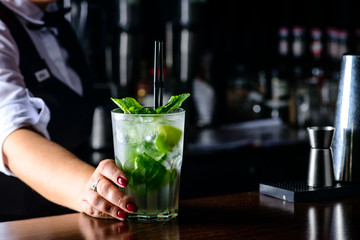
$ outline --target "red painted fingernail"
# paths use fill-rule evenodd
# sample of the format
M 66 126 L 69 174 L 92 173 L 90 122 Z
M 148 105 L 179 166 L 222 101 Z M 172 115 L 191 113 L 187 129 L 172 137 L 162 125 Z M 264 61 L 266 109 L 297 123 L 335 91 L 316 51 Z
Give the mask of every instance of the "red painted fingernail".
M 125 179 L 121 177 L 119 177 L 118 180 L 118 182 L 121 186 L 126 187 L 128 183 L 129 182 Z
M 136 204 L 132 203 L 128 203 L 126 206 L 127 209 L 132 212 L 136 212 L 138 210 L 138 206 Z
M 117 212 L 117 215 L 118 217 L 123 219 L 127 219 L 128 215 L 128 213 L 124 211 L 120 210 Z

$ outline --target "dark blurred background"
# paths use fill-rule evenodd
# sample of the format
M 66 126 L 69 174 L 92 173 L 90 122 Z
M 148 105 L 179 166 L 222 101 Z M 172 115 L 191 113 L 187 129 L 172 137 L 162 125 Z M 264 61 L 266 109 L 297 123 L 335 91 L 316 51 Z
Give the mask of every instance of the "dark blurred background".
M 216 97 L 214 107 L 216 114 L 209 119 L 203 120 L 195 106 L 191 114 L 192 124 L 200 126 L 270 117 L 269 113 L 264 110 L 258 114 L 249 111 L 242 114 L 227 114 L 232 107 L 245 108 L 247 106 L 233 106 L 232 98 L 240 98 L 234 89 L 252 92 L 261 88 L 261 96 L 250 96 L 259 99 L 273 99 L 272 84 L 273 70 L 279 66 L 279 27 L 286 27 L 288 32 L 289 55 L 291 55 L 291 45 L 294 41 L 293 28 L 300 27 L 304 30 L 303 39 L 306 49 L 305 53 L 310 61 L 311 34 L 312 28 L 318 28 L 322 31 L 323 55 L 327 58 L 326 42 L 329 38 L 329 28 L 335 29 L 339 35 L 346 32 L 347 50 L 356 50 L 359 21 L 355 11 L 359 8 L 360 2 L 353 0 L 306 1 L 294 0 L 270 1 L 260 0 L 248 1 L 224 0 L 220 1 L 212 0 L 111 0 L 104 2 L 92 0 L 63 0 L 65 5 L 72 6 L 71 20 L 81 40 L 93 72 L 95 87 L 99 89 L 98 105 L 106 104 L 108 100 L 106 89 L 112 88 L 111 94 L 119 97 L 134 96 L 144 103 L 151 103 L 152 85 L 152 74 L 154 41 L 159 40 L 165 43 L 166 82 L 165 87 L 169 95 L 187 91 L 193 93 L 194 79 L 200 79 L 211 87 L 205 91 L 203 85 L 197 84 L 192 100 L 196 99 L 196 92 L 215 91 Z M 243 81 L 238 81 L 239 78 L 248 78 Z M 288 61 L 293 61 L 290 56 Z
M 358 12 L 360 1 L 352 0 L 179 0 L 58 0 L 59 5 L 72 8 L 67 17 L 71 22 L 80 40 L 89 64 L 92 78 L 89 82 L 95 90 L 94 101 L 96 105 L 92 121 L 92 133 L 89 143 L 91 149 L 87 160 L 96 165 L 104 158 L 114 158 L 110 111 L 116 107 L 109 98 L 135 97 L 142 105 L 153 106 L 153 85 L 154 41 L 163 41 L 165 50 L 164 60 L 165 88 L 165 98 L 188 91 L 192 96 L 183 104 L 186 111 L 186 123 L 181 182 L 180 199 L 236 192 L 257 191 L 260 183 L 306 180 L 310 149 L 306 127 L 313 125 L 332 125 L 335 114 L 341 58 L 344 52 L 360 52 L 360 18 Z M 4 208 L 0 217 L 15 214 L 23 216 L 22 208 L 34 211 L 29 217 L 39 216 L 31 203 L 41 200 L 16 190 L 17 178 L 5 178 L 1 173 L 0 186 L 10 196 L 3 201 L 17 201 L 19 208 L 16 214 Z
M 238 191 L 256 190 L 259 182 L 287 180 L 293 178 L 302 178 L 306 175 L 309 145 L 305 128 L 311 125 L 332 125 L 336 102 L 338 77 L 342 53 L 360 50 L 360 21 L 358 13 L 360 2 L 353 0 L 254 0 L 250 1 L 228 0 L 117 0 L 98 1 L 94 0 L 62 0 L 63 6 L 72 6 L 72 12 L 68 16 L 78 35 L 90 64 L 95 87 L 97 108 L 94 114 L 93 136 L 90 143 L 94 151 L 92 155 L 94 163 L 105 157 L 112 157 L 111 126 L 109 119 L 110 110 L 115 107 L 110 101 L 110 97 L 135 97 L 142 105 L 152 105 L 154 50 L 154 41 L 164 41 L 165 98 L 184 92 L 191 92 L 191 97 L 185 104 L 187 114 L 185 150 L 182 183 L 182 197 Z

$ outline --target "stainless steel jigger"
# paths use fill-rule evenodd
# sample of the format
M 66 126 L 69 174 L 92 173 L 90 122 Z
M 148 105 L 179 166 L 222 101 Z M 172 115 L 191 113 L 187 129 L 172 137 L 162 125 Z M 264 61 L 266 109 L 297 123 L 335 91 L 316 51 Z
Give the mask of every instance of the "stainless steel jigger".
M 308 174 L 307 184 L 311 187 L 329 187 L 334 185 L 334 175 L 332 157 L 332 151 L 331 147 L 333 135 L 335 130 L 332 126 L 326 126 L 324 127 L 308 127 L 307 130 L 309 135 L 310 143 L 310 154 Z

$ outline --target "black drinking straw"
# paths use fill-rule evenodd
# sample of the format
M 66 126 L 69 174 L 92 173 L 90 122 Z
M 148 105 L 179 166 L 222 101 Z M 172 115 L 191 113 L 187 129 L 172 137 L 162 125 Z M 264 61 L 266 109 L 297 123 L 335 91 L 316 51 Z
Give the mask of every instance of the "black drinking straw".
M 158 57 L 158 43 L 159 42 L 155 41 L 154 50 L 154 105 L 155 109 L 159 107 L 158 97 L 158 90 L 159 86 L 158 81 L 159 81 L 158 76 Z
M 163 86 L 164 82 L 163 67 L 163 43 L 161 42 L 155 41 L 154 50 L 154 105 L 155 109 L 162 105 L 163 103 Z
M 159 105 L 162 106 L 163 104 L 163 92 L 164 82 L 163 65 L 163 42 L 161 42 L 160 45 L 160 65 L 159 69 L 160 68 L 159 89 Z

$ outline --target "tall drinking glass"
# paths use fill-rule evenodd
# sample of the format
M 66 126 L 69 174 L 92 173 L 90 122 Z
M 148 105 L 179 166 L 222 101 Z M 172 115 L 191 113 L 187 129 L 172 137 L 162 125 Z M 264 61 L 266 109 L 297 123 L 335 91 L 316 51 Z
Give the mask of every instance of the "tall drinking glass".
M 165 114 L 126 114 L 119 108 L 111 111 L 114 143 L 115 160 L 118 167 L 127 175 L 129 182 L 127 187 L 121 190 L 126 194 L 133 198 L 137 203 L 139 208 L 136 214 L 131 214 L 128 219 L 165 221 L 176 217 L 178 213 L 180 174 L 183 156 L 183 150 L 185 110 L 179 108 Z

